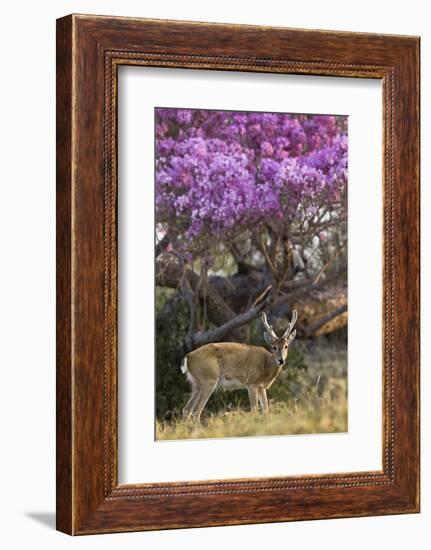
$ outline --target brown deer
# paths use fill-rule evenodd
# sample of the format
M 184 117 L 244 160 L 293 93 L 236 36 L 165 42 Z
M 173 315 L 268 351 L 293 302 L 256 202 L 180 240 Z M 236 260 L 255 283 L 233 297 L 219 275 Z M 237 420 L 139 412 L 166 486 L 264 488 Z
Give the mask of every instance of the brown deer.
M 249 396 L 251 410 L 256 410 L 259 402 L 264 413 L 268 413 L 269 408 L 266 390 L 270 387 L 279 374 L 287 358 L 289 347 L 297 334 L 293 328 L 297 320 L 297 311 L 294 310 L 289 325 L 282 336 L 278 337 L 268 321 L 265 313 L 262 314 L 262 320 L 265 328 L 264 337 L 270 351 L 262 347 L 236 343 L 213 343 L 205 345 L 187 354 L 181 364 L 181 370 L 187 376 L 192 388 L 192 393 L 183 410 L 183 418 L 187 421 L 193 416 L 199 423 L 201 414 L 210 396 L 217 387 L 229 390 L 247 388 Z

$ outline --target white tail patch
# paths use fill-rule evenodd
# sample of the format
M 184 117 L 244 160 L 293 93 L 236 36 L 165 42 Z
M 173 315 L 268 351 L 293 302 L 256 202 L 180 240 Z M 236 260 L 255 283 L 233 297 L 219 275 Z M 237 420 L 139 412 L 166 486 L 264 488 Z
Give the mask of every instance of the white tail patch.
M 184 357 L 181 363 L 181 372 L 186 375 L 187 379 L 192 386 L 193 387 L 197 386 L 196 385 L 196 381 L 189 370 L 188 369 L 187 361 L 187 357 Z
M 187 361 L 187 356 L 185 356 L 182 361 L 181 364 L 181 371 L 184 375 L 185 374 L 188 372 Z

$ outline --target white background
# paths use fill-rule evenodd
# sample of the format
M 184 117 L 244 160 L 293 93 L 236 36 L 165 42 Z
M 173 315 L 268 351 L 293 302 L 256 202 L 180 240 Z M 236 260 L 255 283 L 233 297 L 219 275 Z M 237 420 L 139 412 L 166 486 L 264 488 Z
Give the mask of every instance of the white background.
M 55 369 L 54 293 L 55 239 L 55 18 L 71 12 L 96 13 L 345 30 L 412 34 L 421 35 L 423 76 L 422 97 L 422 151 L 429 152 L 431 148 L 430 104 L 431 90 L 431 33 L 426 1 L 414 0 L 407 2 L 363 0 L 359 3 L 348 3 L 344 0 L 296 2 L 263 2 L 220 0 L 216 2 L 159 0 L 145 3 L 131 0 L 24 2 L 18 0 L 4 4 L 2 14 L 2 77 L 0 113 L 2 145 L 0 239 L 2 255 L 0 293 L 2 382 L 0 403 L 1 433 L 1 544 L 6 548 L 30 547 L 52 549 L 73 548 L 177 548 L 234 548 L 240 545 L 255 549 L 271 546 L 309 549 L 324 548 L 350 550 L 384 546 L 393 549 L 427 549 L 430 540 L 425 541 L 431 520 L 431 479 L 430 462 L 431 422 L 430 387 L 431 339 L 423 337 L 422 384 L 424 391 L 422 414 L 423 435 L 422 514 L 414 515 L 176 531 L 93 536 L 73 539 L 54 531 Z M 431 256 L 430 163 L 424 153 L 422 173 L 423 309 L 422 318 L 423 332 L 426 336 L 431 328 Z M 364 343 L 368 337 L 364 327 Z
M 375 235 L 382 235 L 382 89 L 380 80 L 220 72 L 134 67 L 121 67 L 119 75 L 119 322 L 119 481 L 125 483 L 197 480 L 375 470 L 382 469 L 381 400 L 382 299 L 381 292 L 382 241 Z M 154 106 L 185 107 L 257 111 L 268 110 L 348 115 L 349 163 L 349 238 L 348 433 L 295 436 L 215 439 L 195 441 L 154 441 L 154 318 L 149 314 L 154 306 L 154 274 L 150 260 L 153 255 L 153 216 Z M 363 326 L 367 326 L 367 361 L 363 356 Z M 368 300 L 362 299 L 366 287 Z M 368 219 L 364 228 L 364 214 Z M 368 404 L 364 408 L 364 394 Z

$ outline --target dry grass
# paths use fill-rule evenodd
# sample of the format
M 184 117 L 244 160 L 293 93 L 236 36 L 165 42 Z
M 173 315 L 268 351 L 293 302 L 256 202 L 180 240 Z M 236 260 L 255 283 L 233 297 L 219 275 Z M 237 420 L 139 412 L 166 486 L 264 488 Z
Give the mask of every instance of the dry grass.
M 192 422 L 186 423 L 179 419 L 174 418 L 167 422 L 156 421 L 156 439 L 161 440 L 170 440 L 254 436 L 325 433 L 347 432 L 347 389 L 346 378 L 331 378 L 326 380 L 323 391 L 318 386 L 309 387 L 303 396 L 283 402 L 270 402 L 270 414 L 266 417 L 258 412 L 253 413 L 239 409 L 208 415 L 201 424 Z

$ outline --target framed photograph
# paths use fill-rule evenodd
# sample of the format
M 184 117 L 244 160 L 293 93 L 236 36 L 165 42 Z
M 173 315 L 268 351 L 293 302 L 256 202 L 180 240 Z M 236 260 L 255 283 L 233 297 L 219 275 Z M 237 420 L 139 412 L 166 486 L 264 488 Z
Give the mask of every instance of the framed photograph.
M 99 533 L 419 512 L 419 37 L 77 15 L 57 20 L 57 529 L 71 535 Z

